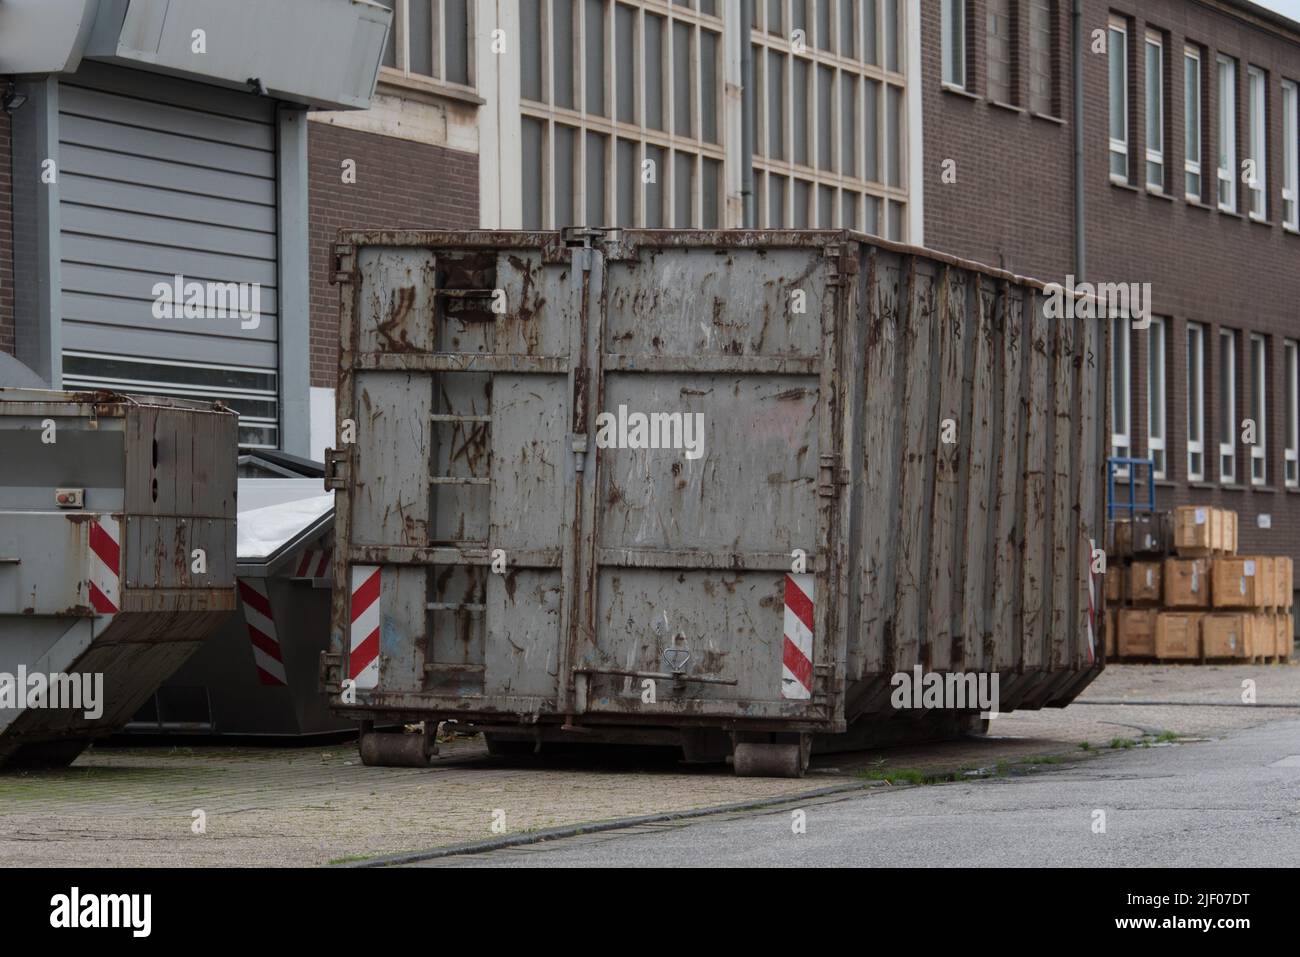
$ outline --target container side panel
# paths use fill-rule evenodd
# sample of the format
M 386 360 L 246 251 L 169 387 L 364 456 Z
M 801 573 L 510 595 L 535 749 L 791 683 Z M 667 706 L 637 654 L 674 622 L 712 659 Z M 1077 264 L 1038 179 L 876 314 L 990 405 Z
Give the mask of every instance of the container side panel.
M 567 380 L 561 376 L 499 374 L 494 377 L 493 392 L 491 493 L 493 505 L 491 536 L 492 546 L 504 548 L 508 554 L 516 550 L 560 547 L 566 495 L 574 480 L 573 466 L 565 447 L 568 419 Z
M 934 444 L 938 427 L 931 410 L 931 397 L 935 395 L 935 359 L 936 319 L 944 268 L 922 259 L 916 263 L 915 280 L 904 328 L 903 396 L 896 413 L 902 420 L 902 438 L 899 455 L 900 527 L 893 546 L 899 552 L 893 625 L 897 652 L 894 668 L 906 672 L 922 661 L 930 539 L 930 508 L 935 462 Z
M 1046 666 L 1045 645 L 1050 610 L 1051 516 L 1049 475 L 1053 418 L 1049 414 L 1053 365 L 1051 324 L 1042 313 L 1042 304 L 1028 291 L 1019 289 L 1028 325 L 1028 347 L 1025 351 L 1027 418 L 1023 440 L 1025 447 L 1023 512 L 1025 520 L 1022 575 L 1024 593 L 1021 621 L 1022 644 L 1021 663 L 1026 670 L 1036 670 Z
M 962 524 L 964 573 L 961 600 L 961 630 L 964 640 L 964 660 L 966 668 L 983 671 L 991 667 L 991 658 L 985 645 L 993 640 L 992 605 L 989 592 L 996 535 L 994 500 L 997 476 L 990 464 L 995 463 L 998 450 L 994 400 L 998 377 L 997 358 L 1000 350 L 995 328 L 997 303 L 996 286 L 975 274 L 971 283 L 971 315 L 968 327 L 968 366 L 965 390 L 969 400 L 969 409 L 963 419 L 968 451 L 965 518 Z
M 1018 666 L 1022 641 L 1019 616 L 1023 593 L 1022 575 L 1025 520 L 1021 498 L 1024 485 L 1025 412 L 1023 399 L 1025 382 L 1025 316 L 1020 297 L 1004 282 L 999 292 L 998 313 L 1001 342 L 997 393 L 1000 422 L 999 454 L 995 473 L 997 477 L 996 502 L 997 535 L 995 539 L 994 574 L 989 594 L 993 609 L 994 671 L 1009 671 Z
M 439 328 L 434 320 L 436 288 L 436 261 L 433 251 L 404 248 L 365 247 L 357 253 L 357 267 L 361 282 L 358 321 L 358 350 L 362 353 L 408 353 L 433 351 Z
M 1075 648 L 1078 544 L 1078 516 L 1074 508 L 1076 488 L 1073 480 L 1077 466 L 1074 456 L 1077 447 L 1076 370 L 1077 320 L 1051 319 L 1048 327 L 1053 340 L 1054 384 L 1052 438 L 1054 443 L 1051 493 L 1053 505 L 1052 528 L 1052 592 L 1048 666 L 1055 671 L 1069 664 L 1071 649 Z
M 353 545 L 399 545 L 426 546 L 430 541 L 430 515 L 429 456 L 432 424 L 432 381 L 428 374 L 395 372 L 364 372 L 356 376 L 357 412 L 357 453 L 353 459 L 352 520 Z

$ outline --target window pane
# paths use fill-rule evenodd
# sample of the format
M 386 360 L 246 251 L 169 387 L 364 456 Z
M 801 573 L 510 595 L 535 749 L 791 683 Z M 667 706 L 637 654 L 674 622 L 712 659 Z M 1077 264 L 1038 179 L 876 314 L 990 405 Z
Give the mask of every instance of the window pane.
M 432 31 L 432 19 L 431 0 L 408 0 L 408 22 L 407 37 L 409 61 L 408 68 L 410 72 L 426 76 L 433 76 Z
M 833 188 L 825 186 L 818 186 L 818 201 L 817 226 L 824 229 L 833 227 L 834 205 L 835 192 Z
M 833 98 L 833 72 L 829 67 L 817 66 L 818 163 L 819 168 L 828 171 L 833 168 L 832 140 Z
M 889 200 L 888 207 L 888 226 L 886 238 L 892 241 L 901 242 L 905 240 L 904 229 L 904 208 L 902 204 Z
M 521 4 L 521 19 L 521 96 L 525 99 L 541 102 L 543 95 L 541 44 L 542 33 L 541 20 L 542 5 L 538 3 Z
M 902 187 L 901 161 L 902 139 L 902 110 L 901 106 L 902 90 L 894 85 L 886 85 L 886 131 L 887 141 L 886 164 L 886 183 L 892 187 Z
M 880 182 L 879 143 L 879 107 L 880 85 L 878 81 L 867 79 L 865 83 L 865 118 L 864 155 L 865 165 L 864 178 L 870 182 Z
M 784 76 L 785 56 L 774 51 L 769 51 L 767 59 L 767 105 L 768 109 L 767 156 L 776 159 L 785 159 L 784 144 L 785 117 L 784 112 Z
M 1185 143 L 1185 155 L 1187 160 L 1198 164 L 1201 159 L 1201 144 L 1200 63 L 1198 58 L 1187 56 L 1184 63 Z
M 877 6 L 877 0 L 862 0 L 861 7 L 861 13 L 864 41 L 862 61 L 870 65 L 878 65 Z M 944 16 L 946 22 L 947 12 Z
M 644 225 L 649 228 L 661 228 L 663 224 L 663 193 L 662 180 L 664 175 L 665 151 L 662 147 L 647 145 L 645 149 L 645 158 L 649 165 L 646 171 L 642 171 L 643 191 Z
M 647 14 L 644 19 L 645 35 L 645 122 L 648 127 L 657 130 L 664 130 L 663 107 L 663 18 Z
M 596 227 L 608 225 L 605 202 L 606 198 L 607 136 L 588 132 L 586 136 L 586 225 Z
M 675 133 L 681 136 L 693 136 L 693 117 L 691 87 L 691 27 L 683 22 L 674 22 L 673 28 L 674 122 Z
M 1029 5 L 1029 83 L 1030 109 L 1038 114 L 1051 115 L 1055 112 L 1054 95 L 1054 58 L 1052 45 L 1053 31 L 1052 0 L 1030 0 Z
M 586 51 L 585 64 L 585 102 L 586 112 L 599 116 L 606 116 L 605 97 L 605 5 L 603 0 L 585 0 L 584 40 Z
M 552 51 L 553 73 L 553 100 L 555 105 L 572 109 L 575 105 L 573 48 L 575 38 L 573 0 L 552 0 L 553 47 Z
M 816 33 L 815 44 L 817 48 L 827 51 L 832 51 L 830 24 L 831 26 L 831 0 L 815 0 Z
M 768 199 L 768 228 L 779 229 L 785 227 L 784 209 L 786 181 L 784 177 L 768 174 L 768 181 L 769 190 Z
M 701 30 L 699 35 L 701 48 L 700 52 L 702 120 L 701 134 L 704 140 L 711 143 L 720 143 L 718 131 L 718 90 L 717 77 L 718 35 L 710 31 Z
M 676 152 L 674 162 L 674 228 L 693 228 L 695 224 L 693 215 L 694 205 L 694 172 L 695 158 L 693 154 Z
M 444 6 L 446 66 L 445 77 L 450 83 L 469 84 L 468 63 L 468 46 L 469 42 L 467 0 L 444 0 Z
M 1163 51 L 1160 45 L 1149 43 L 1146 46 L 1146 104 L 1147 114 L 1146 131 L 1147 149 L 1150 151 L 1163 152 L 1163 68 L 1162 61 Z
M 705 229 L 715 229 L 719 227 L 721 216 L 722 178 L 722 163 L 716 160 L 704 159 L 702 163 L 703 220 L 700 226 Z
M 578 224 L 575 207 L 576 144 L 575 129 L 557 124 L 554 128 L 555 138 L 555 159 L 554 163 L 555 177 L 555 205 L 554 228 L 561 228 Z
M 792 224 L 793 228 L 800 229 L 809 228 L 809 213 L 808 208 L 811 201 L 812 191 L 811 183 L 801 180 L 795 180 L 793 201 L 794 211 Z
M 841 175 L 857 177 L 857 160 L 856 156 L 857 136 L 856 120 L 857 116 L 857 84 L 853 79 L 852 74 L 841 72 L 841 125 L 840 129 L 841 145 Z
M 989 98 L 1000 103 L 1013 103 L 1011 66 L 1012 48 L 1010 0 L 987 0 L 987 89 Z
M 616 95 L 618 120 L 627 123 L 635 123 L 635 106 L 637 90 L 635 46 L 635 27 L 636 13 L 632 8 L 618 3 L 615 9 L 615 54 L 614 59 L 617 90 Z M 540 8 L 541 4 L 523 4 L 527 6 Z
M 806 60 L 796 57 L 793 61 L 793 102 L 792 106 L 793 116 L 793 163 L 807 166 L 811 165 L 808 146 L 808 121 L 810 114 L 808 108 L 808 80 L 810 65 Z
M 842 57 L 856 57 L 856 45 L 854 37 L 854 31 L 853 0 L 839 0 L 840 19 L 839 26 L 839 52 Z
M 882 0 L 884 7 L 885 57 L 885 69 L 894 72 L 901 72 L 899 25 L 899 0 Z
M 389 29 L 381 62 L 385 66 L 396 69 L 396 23 L 394 18 L 393 26 Z M 396 0 L 376 0 L 381 6 L 391 11 L 395 9 Z
M 617 223 L 621 226 L 631 227 L 635 225 L 635 196 L 640 183 L 640 172 L 637 160 L 638 147 L 636 142 L 625 139 L 619 139 L 616 146 L 617 158 Z
M 544 228 L 542 205 L 545 192 L 542 172 L 547 168 L 544 161 L 543 144 L 544 122 L 524 115 L 521 122 L 522 189 L 523 207 L 523 229 L 538 230 Z
M 1109 35 L 1109 95 L 1110 135 L 1113 140 L 1123 141 L 1127 139 L 1126 93 L 1127 74 L 1126 55 L 1126 36 L 1124 32 L 1111 28 Z

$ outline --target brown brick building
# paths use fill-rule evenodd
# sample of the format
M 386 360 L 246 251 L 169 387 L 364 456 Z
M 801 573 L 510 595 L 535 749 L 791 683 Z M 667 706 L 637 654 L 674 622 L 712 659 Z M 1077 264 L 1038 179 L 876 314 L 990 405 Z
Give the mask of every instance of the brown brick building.
M 1152 328 L 1134 329 L 1117 320 L 1112 407 L 1113 453 L 1154 458 L 1164 470 L 1156 485 L 1159 504 L 1208 503 L 1235 509 L 1241 517 L 1241 550 L 1300 555 L 1300 438 L 1297 434 L 1297 342 L 1300 338 L 1300 216 L 1297 180 L 1300 26 L 1245 0 L 1080 0 L 1081 103 L 1075 104 L 1072 2 L 1062 0 L 941 0 L 924 5 L 922 69 L 925 165 L 925 230 L 927 246 L 1060 283 L 1070 273 L 1093 282 L 1150 283 Z M 1076 106 L 1081 107 L 1082 178 L 1075 177 Z M 1082 185 L 1082 247 L 1076 234 L 1076 181 Z M 1243 418 L 1256 420 L 1259 442 L 1243 442 Z

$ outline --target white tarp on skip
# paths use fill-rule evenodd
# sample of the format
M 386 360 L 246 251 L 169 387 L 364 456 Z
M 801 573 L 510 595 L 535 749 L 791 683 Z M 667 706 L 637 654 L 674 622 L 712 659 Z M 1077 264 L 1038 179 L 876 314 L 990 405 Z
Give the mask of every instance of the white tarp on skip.
M 237 539 L 237 561 L 242 562 L 255 562 L 271 556 L 309 528 L 319 523 L 334 508 L 334 494 L 324 492 L 322 479 L 240 479 Z

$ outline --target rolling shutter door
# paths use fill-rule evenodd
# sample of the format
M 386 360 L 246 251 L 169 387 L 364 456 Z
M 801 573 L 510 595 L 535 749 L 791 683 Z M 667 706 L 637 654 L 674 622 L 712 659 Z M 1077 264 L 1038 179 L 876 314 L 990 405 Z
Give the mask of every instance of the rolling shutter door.
M 277 308 L 278 261 L 275 103 L 268 99 L 133 70 L 89 62 L 60 83 L 60 192 L 64 383 L 67 388 L 113 388 L 122 391 L 222 400 L 241 414 L 240 442 L 249 446 L 279 446 Z M 179 275 L 182 292 L 206 291 L 202 301 L 191 299 L 191 315 L 157 316 L 161 287 L 176 288 Z

